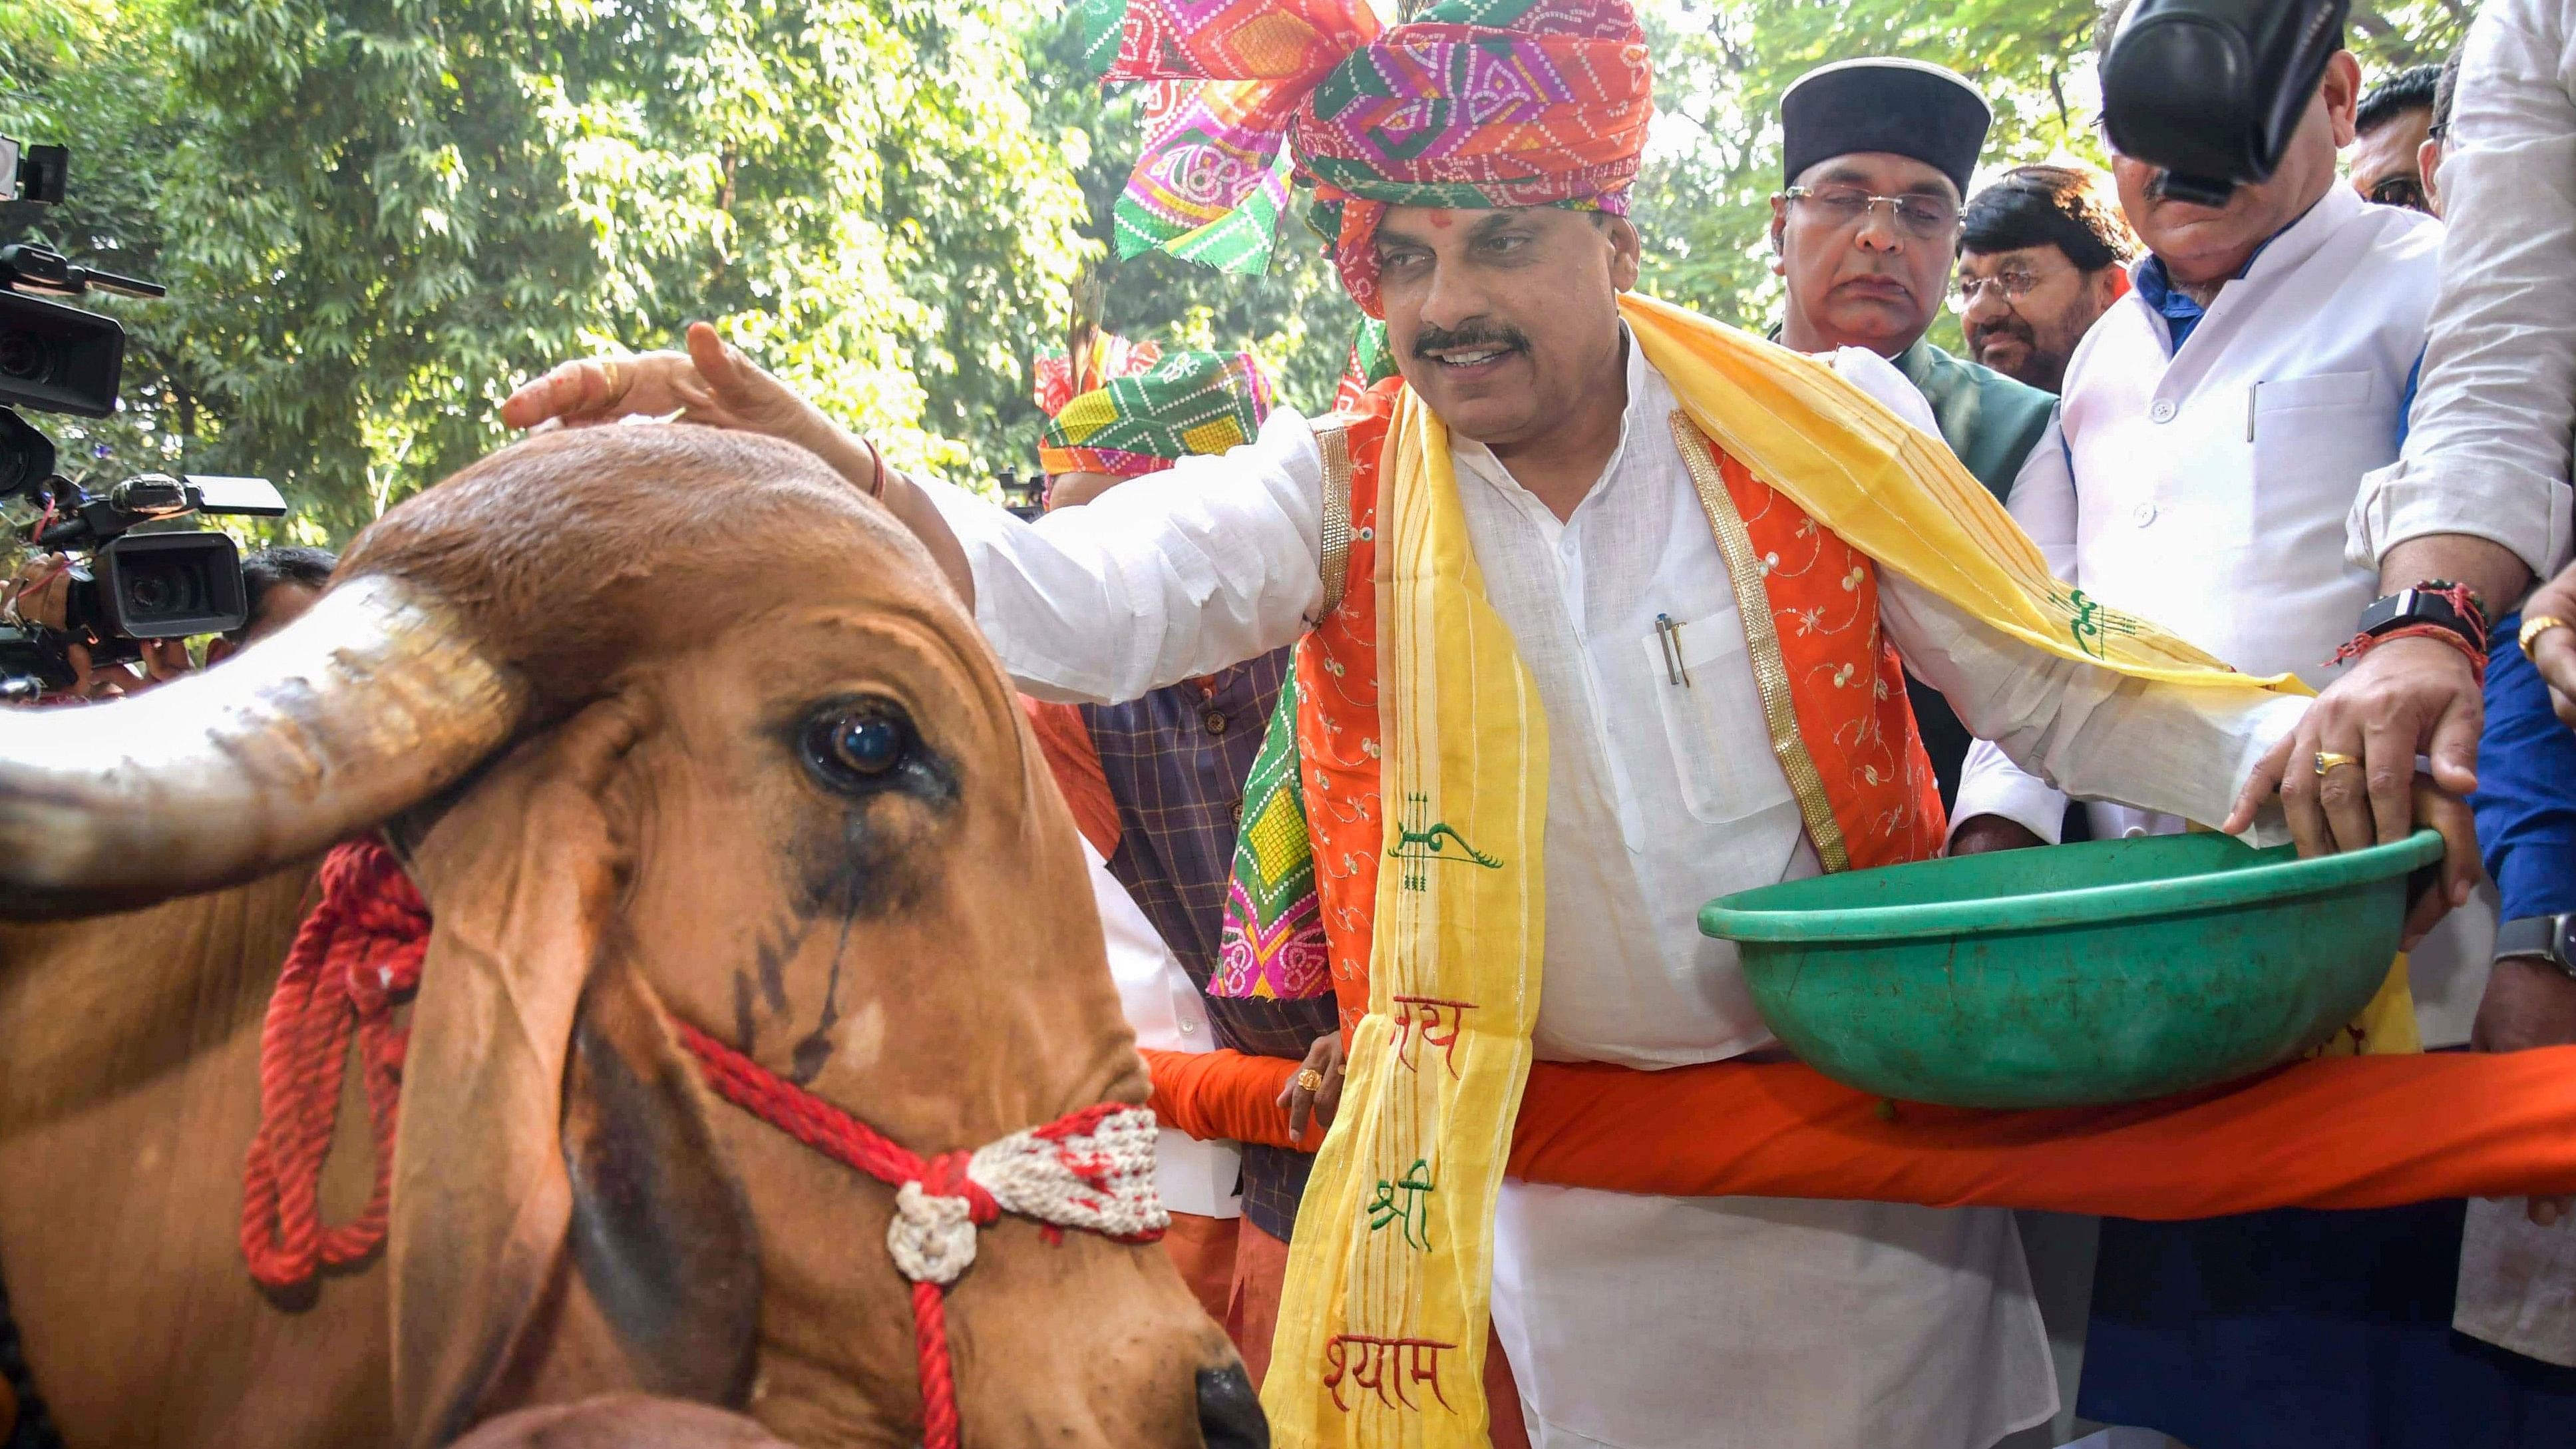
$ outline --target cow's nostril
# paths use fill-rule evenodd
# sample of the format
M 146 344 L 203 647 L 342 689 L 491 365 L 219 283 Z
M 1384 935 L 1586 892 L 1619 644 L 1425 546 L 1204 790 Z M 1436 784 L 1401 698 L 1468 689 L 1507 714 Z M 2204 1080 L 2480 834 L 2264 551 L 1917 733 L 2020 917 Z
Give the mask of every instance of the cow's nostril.
M 1267 1449 L 1271 1441 L 1266 1419 L 1244 1369 L 1239 1363 L 1220 1368 L 1199 1370 L 1196 1377 L 1199 1418 L 1206 1449 Z

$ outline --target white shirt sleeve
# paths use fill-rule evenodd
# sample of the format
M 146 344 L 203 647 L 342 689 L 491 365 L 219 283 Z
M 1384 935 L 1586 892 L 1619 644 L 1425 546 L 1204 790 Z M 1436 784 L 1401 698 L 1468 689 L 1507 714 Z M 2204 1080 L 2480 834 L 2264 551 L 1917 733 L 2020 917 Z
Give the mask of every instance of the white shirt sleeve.
M 2230 813 L 2239 789 L 2266 751 L 2295 725 L 2309 701 L 2269 694 L 2255 687 L 2189 687 L 2152 684 L 2028 645 L 1988 626 L 1932 593 L 1882 568 L 1880 575 L 1881 618 L 1891 640 L 1919 678 L 1941 690 L 1970 733 L 2054 791 L 2059 816 L 2040 834 L 2055 841 L 2065 793 L 2118 801 L 2214 826 Z M 1934 437 L 1938 433 L 1921 395 L 1885 360 L 1846 348 L 1833 360 L 1837 372 Z M 2064 497 L 2055 495 L 2044 460 L 2018 475 L 2012 511 L 2063 535 L 2062 554 L 2073 557 L 2072 483 L 2058 448 Z M 2259 845 L 2288 839 L 2275 807 L 2249 833 Z M 2058 432 L 2053 425 L 2038 446 L 2053 447 Z M 1968 801 L 1963 779 L 1960 818 Z M 2034 486 L 2026 505 L 2021 486 Z
M 1960 824 L 1978 815 L 1994 815 L 2021 823 L 2046 843 L 2057 844 L 2062 837 L 2067 796 L 2019 766 L 1990 739 L 1974 740 L 1962 766 L 1961 781 L 1950 821 L 1953 835 Z M 2058 416 L 2053 415 L 2049 426 L 2019 472 L 2008 511 L 2037 544 L 2053 575 L 2075 583 L 2076 494 Z
M 1898 650 L 1919 677 L 1941 690 L 1970 732 L 2041 782 L 2086 799 L 2108 799 L 2214 826 L 2231 812 L 2237 793 L 2265 752 L 2295 725 L 2310 701 L 2270 694 L 2254 686 L 2179 686 L 2136 680 L 2095 664 L 2073 660 L 2014 639 L 1889 570 L 1880 570 L 1881 619 Z M 2007 814 L 2054 841 L 2058 820 L 2039 821 L 1998 792 L 1988 813 Z M 2251 832 L 2259 845 L 2286 839 L 2275 810 Z M 1963 779 L 1960 816 L 1971 807 Z
M 977 620 L 1018 688 L 1041 700 L 1115 703 L 1294 643 L 1321 607 L 1322 459 L 1309 424 L 1293 410 L 1274 409 L 1256 441 L 1221 455 L 1186 459 L 1170 470 L 1121 483 L 1088 504 L 1053 511 L 1034 523 L 1016 518 L 998 505 L 945 484 L 923 483 L 966 553 L 975 589 Z
M 2576 65 L 2564 0 L 2503 0 L 2483 6 L 2466 42 L 2450 142 L 2437 177 L 2448 221 L 2438 291 L 2408 436 L 2398 462 L 2367 475 L 2348 521 L 2348 557 L 2369 569 L 2396 543 L 2433 534 L 2474 534 L 2511 549 L 2543 578 L 2564 562 L 2569 552 L 2571 435 L 2576 433 L 2576 289 L 2568 285 L 2569 258 L 2576 255 Z
M 1918 430 L 1946 445 L 1928 400 L 1891 361 L 1867 349 L 1843 347 L 1831 354 L 1830 364 L 1837 375 L 1873 397 Z
M 2008 511 L 2038 546 L 2052 575 L 2071 581 L 2075 564 L 2076 499 L 2070 454 L 2061 429 L 2062 411 L 2053 408 L 2047 427 L 2030 451 L 2017 474 L 2007 505 Z

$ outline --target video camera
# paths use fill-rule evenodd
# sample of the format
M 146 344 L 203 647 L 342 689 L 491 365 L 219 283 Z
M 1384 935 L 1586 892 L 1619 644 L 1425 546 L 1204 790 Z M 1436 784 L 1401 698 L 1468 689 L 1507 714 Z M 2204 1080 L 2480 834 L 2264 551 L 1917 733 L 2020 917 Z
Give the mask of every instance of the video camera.
M 24 535 L 39 550 L 76 552 L 65 616 L 58 628 L 0 622 L 0 700 L 21 699 L 74 683 L 69 646 L 84 646 L 94 667 L 140 658 L 139 640 L 231 631 L 247 623 L 246 593 L 237 549 L 228 535 L 209 531 L 131 533 L 135 527 L 194 513 L 278 517 L 288 509 L 266 479 L 144 474 L 93 494 L 60 475 L 54 441 L 16 412 L 17 408 L 103 419 L 117 410 L 126 334 L 116 320 L 50 298 L 77 298 L 94 289 L 144 299 L 166 294 L 157 284 L 81 267 L 41 245 L 0 244 L 0 500 L 23 498 L 41 513 Z M 27 146 L 0 136 L 0 199 L 51 205 L 63 200 L 69 153 L 61 146 Z
M 2108 139 L 2120 153 L 2165 169 L 2164 194 L 2192 205 L 2224 206 L 2238 185 L 2263 182 L 2275 172 L 2334 53 L 2340 48 L 2351 0 L 2135 0 L 2102 66 L 2103 120 Z

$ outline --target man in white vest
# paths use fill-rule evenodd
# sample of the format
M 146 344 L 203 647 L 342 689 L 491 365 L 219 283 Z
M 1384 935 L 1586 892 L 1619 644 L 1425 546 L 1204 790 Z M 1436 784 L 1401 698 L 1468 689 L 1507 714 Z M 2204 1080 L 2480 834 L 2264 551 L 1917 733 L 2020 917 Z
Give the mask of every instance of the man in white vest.
M 2126 157 L 2114 162 L 2124 213 L 2152 253 L 2133 268 L 2134 287 L 2088 333 L 2067 369 L 2062 425 L 2073 478 L 2018 490 L 2008 506 L 2063 577 L 2106 606 L 2145 613 L 2244 671 L 2297 674 L 2321 688 L 2345 671 L 2359 620 L 2381 589 L 2378 575 L 2346 558 L 2346 522 L 2370 472 L 2395 462 L 2437 284 L 2443 228 L 2418 211 L 2369 204 L 2336 177 L 2336 149 L 2352 142 L 2359 66 L 2347 52 L 2332 61 L 2280 171 L 2213 210 L 2166 198 L 2156 169 Z M 2153 1425 L 2202 1449 L 2270 1443 L 2412 1443 L 2363 1396 L 2339 1392 L 2397 1354 L 2449 1354 L 2447 1309 L 2409 1318 L 2415 1298 L 2445 1299 L 2462 1213 L 2456 1202 L 2373 1214 L 2282 1214 L 2190 1225 L 2106 1224 L 2080 1405 L 2085 1416 Z M 2466 1043 L 2492 939 L 2493 914 L 2479 901 L 2448 919 L 2410 953 L 2417 1013 L 2391 994 L 2361 1026 L 2360 1049 L 2407 1048 L 2413 1026 L 2430 1047 Z M 2066 799 L 1986 745 L 1970 753 L 1954 818 L 1953 853 L 2055 841 Z M 2179 831 L 2182 821 L 2110 803 L 2089 807 L 2097 839 Z M 2403 1274 L 2405 1306 L 2353 1299 L 2346 1289 L 2392 1255 L 2424 1266 Z M 2339 776 L 2358 806 L 2360 767 L 2329 755 L 2292 766 Z M 2446 1362 L 2410 1376 L 2449 1384 L 2469 1369 Z M 2265 1336 L 2266 1352 L 2225 1352 L 2248 1332 Z

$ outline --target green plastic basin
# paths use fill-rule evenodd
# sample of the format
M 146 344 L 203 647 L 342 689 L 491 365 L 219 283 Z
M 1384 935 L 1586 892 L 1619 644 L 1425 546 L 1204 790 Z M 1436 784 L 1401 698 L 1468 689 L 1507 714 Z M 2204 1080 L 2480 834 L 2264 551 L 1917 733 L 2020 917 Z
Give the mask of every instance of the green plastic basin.
M 2317 1047 L 2356 1016 L 2382 983 L 2401 938 L 2408 874 L 2440 858 L 2441 838 L 2429 829 L 2395 844 L 2300 862 L 2291 846 L 2256 851 L 2220 834 L 2195 834 L 2002 852 L 1805 879 L 1727 896 L 1702 908 L 1701 930 L 1737 942 L 1753 998 L 1772 1031 L 1804 1061 L 1844 1084 L 1895 1099 L 1969 1107 L 2012 1108 L 2118 1103 L 2185 1091 L 2259 1072 Z

